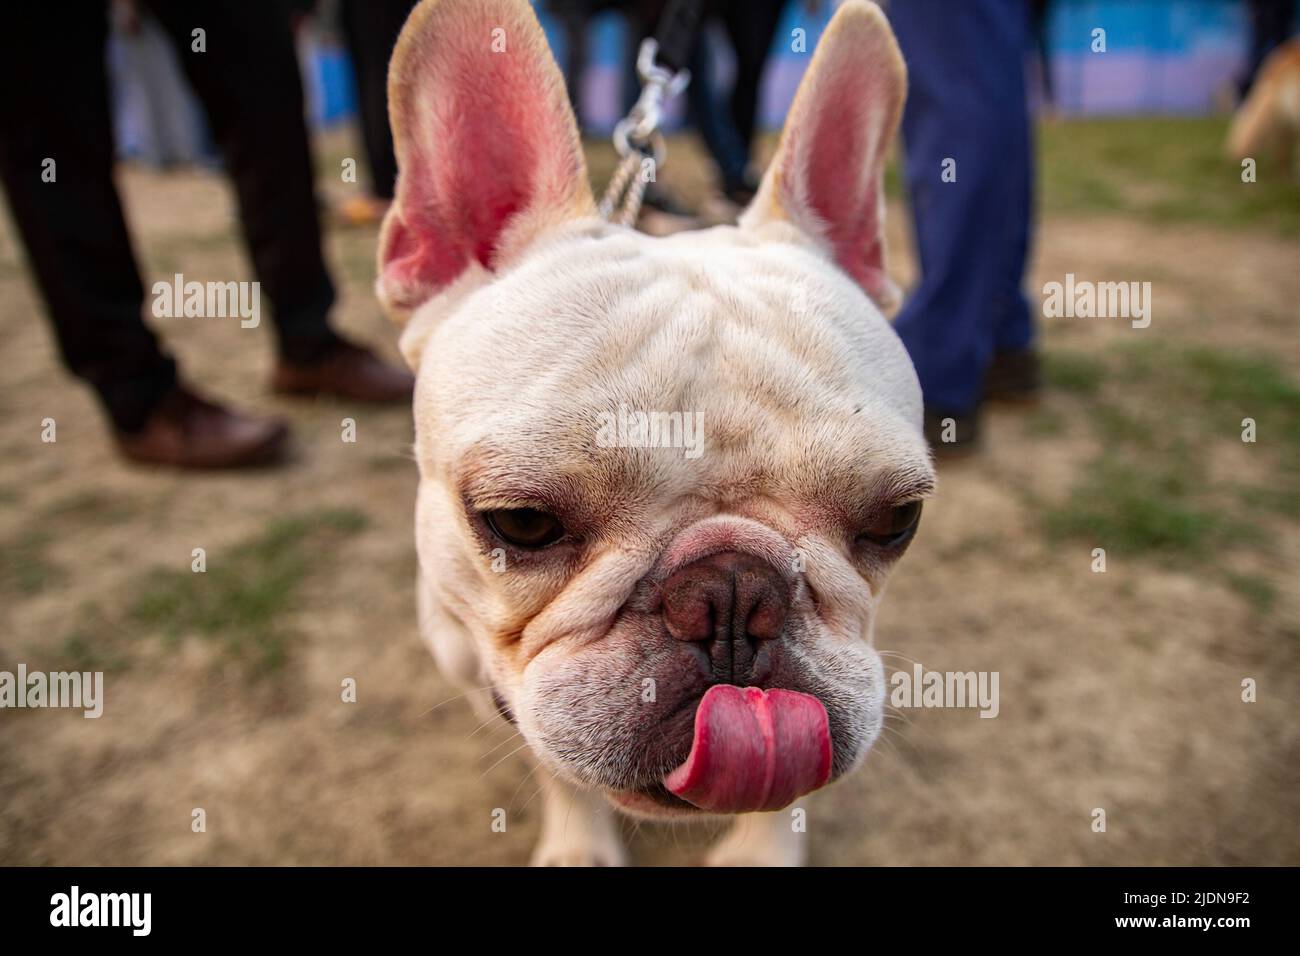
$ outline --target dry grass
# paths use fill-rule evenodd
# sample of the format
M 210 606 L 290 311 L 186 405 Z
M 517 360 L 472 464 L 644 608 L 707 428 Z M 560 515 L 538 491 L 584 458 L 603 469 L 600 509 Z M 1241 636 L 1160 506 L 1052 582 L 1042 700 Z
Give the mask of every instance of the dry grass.
M 1047 195 L 1030 288 L 1069 272 L 1153 281 L 1157 311 L 1149 330 L 1101 320 L 1053 320 L 1044 330 L 1053 386 L 1038 410 L 993 412 L 983 455 L 943 471 L 940 493 L 891 587 L 878 634 L 892 666 L 1001 672 L 1001 716 L 985 721 L 971 711 L 913 711 L 895 717 L 864 772 L 807 803 L 816 862 L 828 864 L 1300 864 L 1300 765 L 1294 702 L 1300 698 L 1300 532 L 1297 528 L 1296 387 L 1300 246 L 1274 222 L 1180 222 L 1132 208 L 1080 208 L 1069 195 Z M 114 459 L 91 398 L 62 373 L 10 226 L 0 227 L 0 330 L 8 356 L 0 389 L 0 667 L 106 669 L 106 715 L 98 721 L 59 711 L 0 712 L 0 863 L 522 863 L 532 847 L 539 808 L 522 756 L 485 771 L 515 745 L 486 733 L 435 670 L 414 634 L 410 413 L 288 402 L 266 395 L 271 330 L 180 319 L 161 329 L 192 379 L 243 405 L 286 413 L 296 425 L 300 460 L 286 471 L 248 476 L 182 476 L 131 469 Z M 122 179 L 147 274 L 249 279 L 222 182 L 197 173 L 163 176 L 131 170 Z M 373 234 L 331 234 L 343 327 L 373 342 L 393 339 L 371 298 Z M 694 861 L 705 828 L 640 827 L 633 840 L 640 861 Z M 677 143 L 666 176 L 697 196 L 704 181 L 690 151 Z M 902 207 L 891 208 L 891 247 L 900 279 L 913 275 Z M 1049 168 L 1048 190 L 1080 189 L 1066 168 Z M 210 571 L 200 581 L 188 571 L 192 548 L 205 547 Z M 1241 443 L 1239 420 L 1249 414 L 1261 422 L 1258 443 Z M 58 444 L 39 443 L 40 420 L 58 420 Z M 358 443 L 339 441 L 340 419 L 357 418 Z M 490 831 L 494 807 L 512 810 L 506 834 Z M 1107 573 L 1090 571 L 1095 546 L 1108 547 Z M 1240 702 L 1244 677 L 1258 681 L 1258 703 Z M 1090 831 L 1094 807 L 1107 809 L 1108 833 Z M 207 833 L 190 832 L 193 808 L 207 810 Z M 357 680 L 358 703 L 340 701 L 341 681 Z M 339 156 L 348 141 L 330 137 L 321 152 Z M 592 168 L 606 168 L 609 155 L 596 147 Z

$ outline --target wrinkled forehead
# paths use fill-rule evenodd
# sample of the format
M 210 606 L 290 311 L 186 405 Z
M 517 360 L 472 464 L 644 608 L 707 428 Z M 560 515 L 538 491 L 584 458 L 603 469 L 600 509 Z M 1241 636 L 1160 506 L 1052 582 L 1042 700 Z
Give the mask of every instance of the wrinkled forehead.
M 920 432 L 921 396 L 909 360 L 892 329 L 853 283 L 801 243 L 766 241 L 734 229 L 719 229 L 660 240 L 626 232 L 573 234 L 534 251 L 526 262 L 461 300 L 439 326 L 425 351 L 416 406 L 421 452 L 462 470 L 627 475 L 650 480 L 741 481 L 798 467 L 829 474 L 841 468 L 909 467 L 928 458 Z

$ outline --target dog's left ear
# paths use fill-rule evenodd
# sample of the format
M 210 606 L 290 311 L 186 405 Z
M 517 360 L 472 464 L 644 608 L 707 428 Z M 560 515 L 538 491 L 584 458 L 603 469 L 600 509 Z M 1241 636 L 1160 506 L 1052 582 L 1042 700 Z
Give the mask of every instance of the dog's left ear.
M 742 227 L 757 227 L 772 221 L 787 221 L 818 242 L 883 310 L 895 305 L 900 293 L 885 270 L 883 175 L 886 154 L 897 127 L 906 93 L 906 70 L 897 43 L 882 11 L 873 3 L 850 0 L 840 7 L 822 36 L 787 117 L 776 154 L 752 203 L 739 220 Z
M 595 214 L 578 132 L 563 82 L 538 21 L 526 0 L 424 0 L 411 14 L 399 38 L 389 66 L 389 112 L 400 173 L 395 198 L 380 233 L 378 292 L 388 311 L 397 321 L 473 269 L 499 270 L 545 230 L 566 220 Z

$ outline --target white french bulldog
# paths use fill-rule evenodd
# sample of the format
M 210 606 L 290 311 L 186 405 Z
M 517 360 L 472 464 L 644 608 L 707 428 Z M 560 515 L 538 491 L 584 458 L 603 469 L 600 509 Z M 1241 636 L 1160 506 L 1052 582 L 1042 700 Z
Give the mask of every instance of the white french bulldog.
M 390 64 L 390 113 L 401 174 L 380 242 L 378 295 L 403 329 L 400 348 L 419 378 L 415 397 L 419 627 L 443 673 L 466 686 L 480 711 L 513 722 L 538 763 L 545 797 L 537 864 L 624 863 L 614 807 L 636 815 L 743 814 L 708 858 L 718 864 L 798 864 L 806 851 L 786 806 L 859 765 L 881 729 L 885 691 L 882 664 L 872 646 L 873 622 L 887 577 L 914 532 L 935 475 L 921 430 L 922 394 L 905 350 L 879 310 L 896 294 L 884 265 L 882 170 L 905 95 L 905 65 L 879 8 L 857 0 L 840 7 L 811 61 L 761 190 L 739 225 L 655 239 L 597 218 L 573 114 L 541 29 L 526 0 L 426 0 L 411 13 Z M 683 419 L 697 426 L 702 443 L 680 448 Z

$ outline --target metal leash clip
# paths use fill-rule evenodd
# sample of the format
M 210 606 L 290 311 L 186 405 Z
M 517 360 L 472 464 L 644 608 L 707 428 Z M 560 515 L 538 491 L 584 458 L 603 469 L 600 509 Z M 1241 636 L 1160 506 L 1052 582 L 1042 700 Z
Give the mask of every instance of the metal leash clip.
M 602 217 L 621 225 L 631 225 L 635 223 L 648 182 L 647 177 L 637 175 L 646 159 L 650 160 L 654 169 L 661 167 L 666 157 L 666 146 L 659 128 L 662 121 L 664 104 L 684 92 L 690 81 L 690 71 L 685 69 L 675 72 L 657 63 L 658 45 L 654 38 L 648 37 L 643 40 L 638 52 L 637 67 L 643 86 L 640 96 L 628 114 L 616 124 L 612 136 L 616 150 L 622 158 L 599 205 L 599 212 Z

